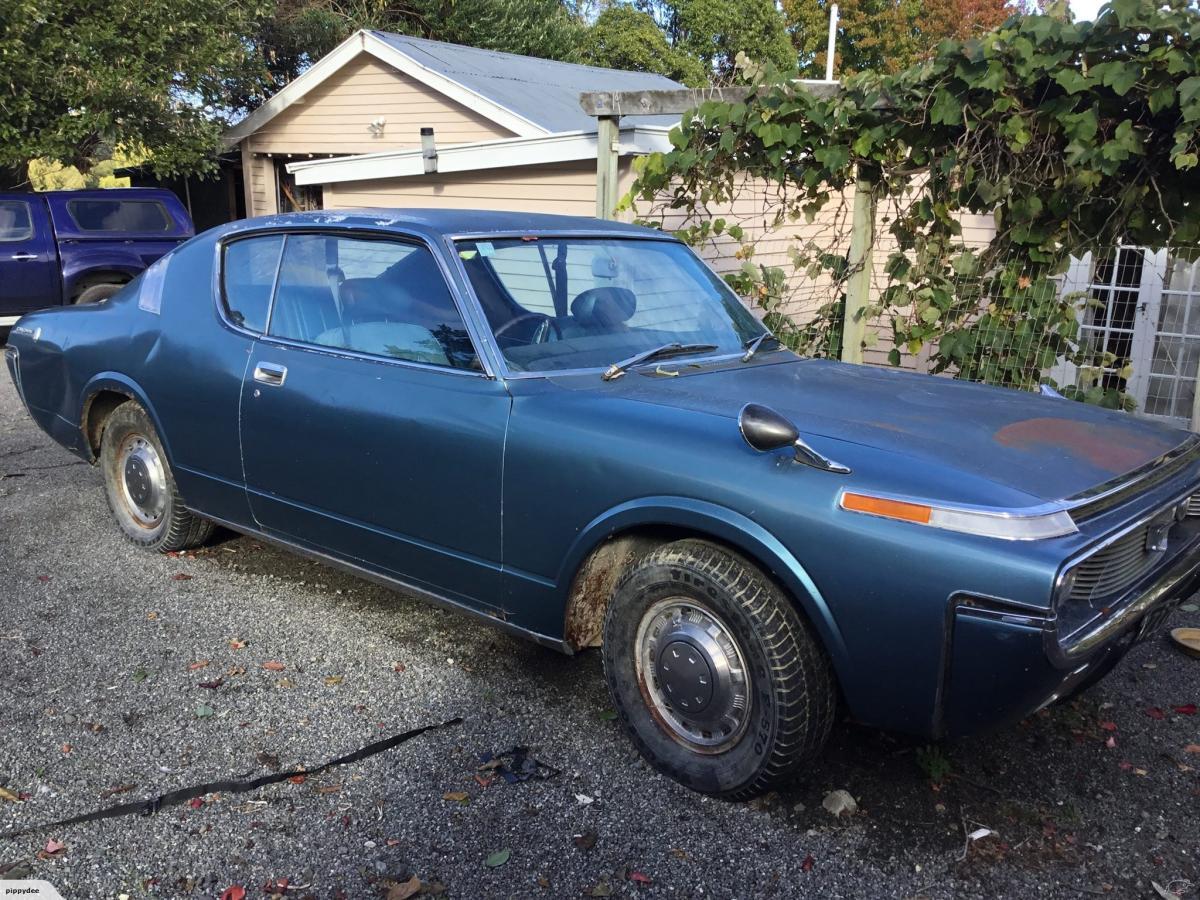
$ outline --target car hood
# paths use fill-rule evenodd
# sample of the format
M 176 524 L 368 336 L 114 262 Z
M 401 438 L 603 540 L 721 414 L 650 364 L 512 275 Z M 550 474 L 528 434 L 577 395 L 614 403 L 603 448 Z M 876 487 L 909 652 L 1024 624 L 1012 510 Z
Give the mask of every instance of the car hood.
M 1045 502 L 1071 497 L 1150 463 L 1187 440 L 1188 433 L 1127 414 L 1027 392 L 867 366 L 791 358 L 782 361 L 681 371 L 680 377 L 659 377 L 642 370 L 618 381 L 630 398 L 736 418 L 744 403 L 762 403 L 789 417 L 804 435 L 871 447 L 975 476 Z

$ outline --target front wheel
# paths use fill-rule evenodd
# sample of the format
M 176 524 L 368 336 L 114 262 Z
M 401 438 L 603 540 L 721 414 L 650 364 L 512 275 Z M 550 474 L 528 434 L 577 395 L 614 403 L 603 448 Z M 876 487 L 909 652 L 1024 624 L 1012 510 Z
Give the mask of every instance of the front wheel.
M 194 514 L 184 506 L 160 440 L 148 416 L 141 406 L 131 401 L 118 406 L 106 421 L 101 440 L 100 465 L 104 479 L 106 499 L 125 537 L 137 545 L 162 552 L 182 550 L 201 545 L 212 534 L 212 523 Z
M 619 582 L 606 615 L 603 648 L 604 673 L 620 717 L 638 750 L 653 766 L 693 790 L 735 800 L 753 797 L 792 779 L 822 750 L 831 729 L 837 697 L 831 665 L 810 627 L 779 588 L 751 563 L 723 547 L 692 538 L 664 545 L 635 565 Z

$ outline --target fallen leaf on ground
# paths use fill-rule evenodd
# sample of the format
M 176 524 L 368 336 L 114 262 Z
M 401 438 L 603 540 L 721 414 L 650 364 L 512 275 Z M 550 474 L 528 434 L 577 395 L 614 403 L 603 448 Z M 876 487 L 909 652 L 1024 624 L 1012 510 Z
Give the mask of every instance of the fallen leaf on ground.
M 198 683 L 198 687 L 206 689 L 216 690 L 221 687 L 224 683 L 223 677 L 218 677 L 218 678 L 211 680 Z
M 443 794 L 442 799 L 444 800 L 462 803 L 468 802 L 469 796 L 466 792 L 460 791 L 448 791 Z
M 1162 886 L 1154 880 L 1151 884 L 1156 893 L 1164 900 L 1181 900 L 1181 895 Z
M 229 640 L 229 644 L 230 648 L 236 650 L 243 649 L 247 646 L 247 642 L 237 638 Z
M 1133 767 L 1131 762 L 1125 761 L 1121 761 L 1119 764 L 1119 768 L 1124 771 L 1130 771 Z
M 101 791 L 99 795 L 101 799 L 107 799 L 120 794 L 126 793 L 134 789 L 137 785 L 133 784 L 121 784 Z
M 822 802 L 823 808 L 835 817 L 852 816 L 858 811 L 857 803 L 851 794 L 841 788 L 827 793 Z
M 1190 753 L 1195 754 L 1200 753 L 1200 744 L 1191 743 L 1185 746 L 1184 750 L 1186 753 Z
M 1193 612 L 1200 611 L 1200 605 L 1193 603 L 1185 603 L 1180 606 L 1181 610 L 1189 612 Z
M 418 876 L 414 875 L 409 880 L 402 883 L 393 884 L 386 895 L 386 900 L 407 900 L 421 891 L 422 883 Z
M 195 706 L 194 714 L 198 718 L 205 718 L 213 716 L 215 711 L 212 707 L 202 704 Z
M 801 865 L 801 870 L 804 872 L 811 872 L 815 865 L 815 858 L 809 853 L 802 862 Z
M 494 780 L 494 777 L 487 777 L 487 778 L 475 773 L 474 778 L 481 787 L 485 788 L 491 785 Z
M 670 851 L 671 855 L 677 859 L 682 860 L 686 860 L 688 857 L 686 851 L 680 848 L 672 848 Z
M 266 767 L 277 771 L 280 767 L 280 761 L 277 755 L 263 751 L 258 754 L 257 758 L 260 763 Z
M 406 672 L 406 665 L 400 662 L 396 662 L 393 667 L 393 671 L 398 674 Z
M 982 827 L 975 830 L 968 835 L 968 839 L 973 842 L 977 841 L 994 834 L 994 833 L 990 828 Z
M 612 889 L 606 879 L 602 879 L 585 895 L 592 897 L 608 897 L 612 895 Z
M 288 779 L 291 783 L 296 784 L 303 784 L 306 780 L 307 775 L 300 774 L 292 776 Z
M 189 671 L 195 671 L 202 669 L 206 667 L 210 664 L 209 660 L 205 659 L 193 663 L 188 666 Z
M 62 842 L 52 838 L 47 841 L 44 850 L 48 855 L 54 855 L 66 850 L 66 845 Z
M 1115 749 L 1117 745 L 1116 741 L 1114 737 L 1110 735 L 1105 742 L 1105 746 L 1110 749 Z
M 598 834 L 594 831 L 590 830 L 574 837 L 574 844 L 579 848 L 583 850 L 589 850 L 593 849 L 598 839 Z
M 197 797 L 192 799 L 189 803 L 190 808 L 195 809 L 199 809 L 204 806 L 204 802 L 202 798 Z
M 195 577 L 186 573 L 177 573 L 171 576 L 172 580 L 181 581 L 191 580 Z
M 1114 732 L 1118 730 L 1116 723 L 1111 721 L 1101 721 L 1099 727 L 1103 730 L 1111 732 Z
M 1197 705 L 1193 703 L 1173 707 L 1173 711 L 1178 714 L 1191 716 L 1197 714 Z
M 598 714 L 598 718 L 604 721 L 611 721 L 617 719 L 617 714 L 615 710 L 609 709 L 605 709 Z
M 38 575 L 37 580 L 42 583 L 48 583 L 51 579 L 51 577 L 47 575 Z
M 68 743 L 61 744 L 61 752 L 64 754 L 70 754 L 73 749 L 72 745 Z
M 136 682 L 140 683 L 145 681 L 151 675 L 148 671 L 142 668 L 139 668 L 133 672 L 132 678 Z
M 342 788 L 342 784 L 338 783 L 338 784 L 329 785 L 317 787 L 314 791 L 318 794 L 330 794 L 339 792 Z
M 0 799 L 9 802 L 20 802 L 20 797 L 16 794 L 3 787 L 0 787 Z
M 147 619 L 152 621 L 158 619 L 158 612 L 154 611 L 147 612 Z
M 575 798 L 580 805 L 589 805 L 594 803 L 594 798 L 584 794 L 578 793 L 575 794 Z
M 263 663 L 262 668 L 266 670 L 275 672 L 284 671 L 286 667 L 283 663 L 271 660 Z
M 244 888 L 239 885 L 235 885 L 227 888 L 220 894 L 220 900 L 245 900 L 246 892 Z
M 632 882 L 643 885 L 649 885 L 653 884 L 653 880 L 650 877 L 639 871 L 634 870 L 629 872 L 628 878 Z
M 505 848 L 492 853 L 485 859 L 485 865 L 490 868 L 494 868 L 502 866 L 508 862 L 511 856 L 511 848 Z
M 324 678 L 324 684 L 327 686 L 336 686 L 341 684 L 345 678 L 341 675 L 332 675 Z
M 1146 714 L 1153 719 L 1157 720 L 1161 720 L 1165 718 L 1165 714 L 1161 708 L 1155 707 L 1151 707 L 1146 710 Z

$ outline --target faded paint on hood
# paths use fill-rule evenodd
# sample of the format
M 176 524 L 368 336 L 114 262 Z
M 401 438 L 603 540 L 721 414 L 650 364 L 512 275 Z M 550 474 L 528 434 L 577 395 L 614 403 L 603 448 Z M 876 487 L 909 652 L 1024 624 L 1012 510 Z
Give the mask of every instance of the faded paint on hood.
M 629 398 L 736 418 L 745 402 L 764 404 L 791 418 L 803 434 L 873 447 L 964 472 L 1045 501 L 1067 498 L 1142 466 L 1181 444 L 1188 433 L 1127 414 L 1031 393 L 885 369 L 816 360 L 800 360 L 779 354 L 777 360 L 694 370 L 680 365 L 681 377 L 656 377 L 646 368 L 616 382 Z

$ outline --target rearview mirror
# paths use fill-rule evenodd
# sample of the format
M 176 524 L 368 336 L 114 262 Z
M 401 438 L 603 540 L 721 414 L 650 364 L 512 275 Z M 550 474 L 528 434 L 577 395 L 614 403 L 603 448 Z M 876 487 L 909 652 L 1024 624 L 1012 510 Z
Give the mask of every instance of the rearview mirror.
M 740 412 L 738 422 L 742 436 L 753 449 L 762 452 L 767 452 L 794 445 L 799 438 L 799 433 L 795 426 L 783 416 L 771 409 L 757 404 L 747 404 Z

